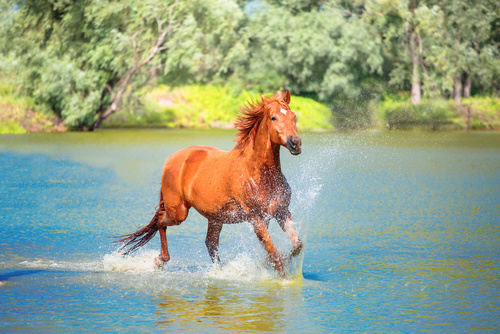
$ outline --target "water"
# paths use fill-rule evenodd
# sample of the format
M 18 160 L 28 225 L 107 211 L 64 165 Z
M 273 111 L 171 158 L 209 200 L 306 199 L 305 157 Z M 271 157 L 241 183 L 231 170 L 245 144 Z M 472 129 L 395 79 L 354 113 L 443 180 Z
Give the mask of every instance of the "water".
M 221 236 L 222 267 L 212 266 L 204 245 L 206 221 L 192 210 L 186 222 L 167 231 L 172 260 L 162 271 L 154 270 L 152 260 L 159 252 L 158 236 L 140 252 L 128 257 L 118 256 L 108 237 L 128 233 L 149 222 L 158 200 L 159 182 L 164 159 L 179 148 L 200 143 L 230 149 L 233 145 L 234 131 L 171 131 L 131 130 L 87 133 L 40 134 L 0 136 L 0 332 L 149 332 L 332 332 L 498 332 L 500 327 L 499 291 L 500 243 L 500 133 L 371 132 L 355 134 L 303 133 L 303 153 L 295 158 L 282 149 L 283 169 L 294 192 L 291 210 L 305 244 L 304 254 L 288 266 L 289 279 L 283 281 L 266 265 L 264 252 L 248 224 L 224 226 Z M 290 243 L 274 222 L 270 233 L 283 253 L 290 248 Z

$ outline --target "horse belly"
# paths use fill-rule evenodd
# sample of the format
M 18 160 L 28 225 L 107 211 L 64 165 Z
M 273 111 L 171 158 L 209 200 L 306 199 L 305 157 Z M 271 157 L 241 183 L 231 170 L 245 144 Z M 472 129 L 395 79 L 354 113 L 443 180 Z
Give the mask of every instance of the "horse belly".
M 239 219 L 243 210 L 237 201 L 233 198 L 230 187 L 226 181 L 213 177 L 198 177 L 191 185 L 188 195 L 189 203 L 201 214 L 209 219 L 214 218 L 231 221 Z
M 234 200 L 231 200 L 221 205 L 213 210 L 203 210 L 203 208 L 194 206 L 195 209 L 203 216 L 209 220 L 216 221 L 225 224 L 233 224 L 240 223 L 246 219 L 246 214 L 242 207 Z

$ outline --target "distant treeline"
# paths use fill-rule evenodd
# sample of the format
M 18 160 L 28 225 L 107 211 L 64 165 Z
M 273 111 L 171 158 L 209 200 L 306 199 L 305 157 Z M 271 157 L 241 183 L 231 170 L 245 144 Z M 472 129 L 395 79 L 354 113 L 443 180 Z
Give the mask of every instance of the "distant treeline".
M 500 6 L 497 0 L 460 1 L 378 0 L 341 1 L 337 0 L 253 0 L 159 0 L 131 1 L 6 0 L 0 4 L 0 79 L 15 94 L 27 97 L 29 101 L 73 129 L 92 130 L 120 111 L 149 108 L 137 93 L 142 88 L 156 86 L 181 87 L 197 85 L 222 87 L 236 98 L 245 92 L 273 93 L 287 87 L 294 94 L 318 101 L 330 108 L 336 128 L 362 128 L 385 122 L 388 128 L 427 123 L 446 124 L 460 113 L 466 115 L 469 126 L 473 126 L 473 111 L 487 99 L 500 95 Z M 492 100 L 486 113 L 498 118 L 497 100 Z M 217 125 L 213 114 L 203 119 Z M 474 103 L 473 95 L 484 99 Z M 450 106 L 449 99 L 454 101 L 454 111 Z

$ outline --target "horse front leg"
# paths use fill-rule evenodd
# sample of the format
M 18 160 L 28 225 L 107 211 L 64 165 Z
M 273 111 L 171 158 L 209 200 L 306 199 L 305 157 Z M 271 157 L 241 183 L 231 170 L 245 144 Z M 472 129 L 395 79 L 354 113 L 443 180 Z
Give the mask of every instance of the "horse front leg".
M 301 251 L 303 247 L 303 242 L 299 239 L 295 224 L 291 218 L 291 214 L 288 212 L 285 217 L 281 217 L 277 219 L 280 226 L 290 239 L 292 243 L 293 248 L 291 254 L 292 257 L 297 256 Z
M 220 263 L 220 259 L 218 254 L 219 240 L 220 235 L 222 228 L 222 223 L 211 221 L 209 221 L 208 224 L 207 234 L 205 242 L 209 255 L 213 263 Z
M 286 276 L 283 266 L 283 259 L 281 255 L 276 248 L 271 240 L 269 232 L 267 226 L 267 224 L 260 219 L 256 219 L 251 222 L 253 226 L 255 232 L 259 240 L 266 250 L 268 254 L 269 261 L 284 279 Z

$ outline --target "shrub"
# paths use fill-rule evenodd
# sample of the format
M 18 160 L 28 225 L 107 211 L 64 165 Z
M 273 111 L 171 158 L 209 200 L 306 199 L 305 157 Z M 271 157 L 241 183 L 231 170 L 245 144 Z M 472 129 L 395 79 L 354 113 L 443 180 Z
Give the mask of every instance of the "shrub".
M 434 101 L 424 100 L 420 105 L 413 105 L 408 101 L 395 101 L 387 98 L 380 102 L 377 109 L 379 120 L 383 121 L 386 127 L 391 128 L 403 129 L 415 126 L 420 126 L 429 127 L 434 130 L 445 125 L 453 124 L 454 112 L 450 105 L 447 101 L 441 100 Z
M 460 111 L 463 125 L 465 126 L 467 116 L 466 111 L 469 107 L 471 112 L 470 121 L 471 129 L 478 129 L 487 130 L 500 129 L 500 98 L 490 97 L 471 97 L 462 101 L 463 107 Z
M 48 115 L 43 111 L 47 110 L 34 103 L 33 99 L 16 94 L 14 87 L 10 85 L 0 82 L 0 134 L 17 134 L 29 132 L 54 131 L 63 131 L 65 126 L 58 126 L 61 121 L 53 115 Z

